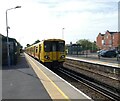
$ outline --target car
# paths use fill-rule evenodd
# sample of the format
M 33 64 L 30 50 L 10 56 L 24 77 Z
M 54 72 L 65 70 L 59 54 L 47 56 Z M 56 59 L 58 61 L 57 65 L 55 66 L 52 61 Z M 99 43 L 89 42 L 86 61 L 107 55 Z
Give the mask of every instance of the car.
M 107 51 L 105 50 L 99 50 L 101 51 L 97 51 L 99 57 L 100 56 L 103 54 L 105 54 L 103 53 Z
M 117 57 L 117 61 L 120 61 L 120 51 L 118 51 Z
M 116 57 L 117 55 L 118 54 L 116 50 L 103 50 L 105 51 L 101 51 L 99 54 L 99 56 L 106 57 Z
M 117 57 L 117 61 L 120 61 L 120 54 L 118 54 Z

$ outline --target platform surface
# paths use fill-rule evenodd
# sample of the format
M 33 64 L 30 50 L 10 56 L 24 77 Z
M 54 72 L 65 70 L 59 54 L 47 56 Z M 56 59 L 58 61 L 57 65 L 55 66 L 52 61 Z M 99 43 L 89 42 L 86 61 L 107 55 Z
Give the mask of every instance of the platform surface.
M 37 76 L 31 67 L 31 66 L 28 65 L 24 55 L 22 54 L 20 58 L 20 59 L 19 63 L 15 66 L 6 67 L 2 67 L 2 99 L 51 99 L 51 98 Z
M 101 59 L 96 59 L 95 57 L 95 59 L 88 57 L 90 58 L 83 58 L 79 56 L 80 57 L 74 56 L 68 56 L 65 58 L 70 59 L 71 59 L 79 61 L 91 63 L 95 64 L 108 66 L 118 68 L 120 68 L 120 61 L 115 60 L 117 61 L 115 62 L 116 61 L 111 62 L 113 61 L 109 61 L 109 58 L 108 61 L 104 61 L 104 58 L 103 60 Z
M 92 99 L 76 88 L 60 77 L 47 68 L 38 61 L 37 61 L 25 53 L 21 55 L 21 59 L 19 64 L 15 66 L 11 66 L 10 68 L 6 67 L 3 68 L 2 73 L 2 89 L 3 87 L 2 94 L 3 94 L 2 97 L 4 99 L 47 99 L 51 100 L 60 99 L 73 100 L 71 99 L 88 100 L 92 100 Z

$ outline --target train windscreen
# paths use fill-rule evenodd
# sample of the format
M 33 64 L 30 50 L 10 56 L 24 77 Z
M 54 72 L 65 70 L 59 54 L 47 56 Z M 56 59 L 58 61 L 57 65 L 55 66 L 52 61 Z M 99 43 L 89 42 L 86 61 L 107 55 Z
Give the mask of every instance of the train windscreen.
M 58 44 L 58 51 L 63 52 L 65 51 L 65 42 L 63 41 L 59 41 Z
M 45 52 L 53 52 L 57 51 L 64 52 L 65 48 L 65 42 L 63 41 L 45 41 L 44 44 L 44 48 Z

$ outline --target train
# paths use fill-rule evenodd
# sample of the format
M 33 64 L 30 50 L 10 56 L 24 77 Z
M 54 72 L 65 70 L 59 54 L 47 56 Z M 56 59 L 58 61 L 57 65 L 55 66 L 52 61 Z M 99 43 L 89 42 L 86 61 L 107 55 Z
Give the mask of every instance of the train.
M 35 58 L 41 62 L 46 66 L 52 68 L 58 68 L 62 66 L 63 64 L 63 62 L 65 62 L 66 53 L 65 50 L 65 41 L 62 39 L 45 39 L 47 40 L 43 40 L 35 44 L 31 45 L 28 47 L 26 47 L 25 52 L 29 55 Z

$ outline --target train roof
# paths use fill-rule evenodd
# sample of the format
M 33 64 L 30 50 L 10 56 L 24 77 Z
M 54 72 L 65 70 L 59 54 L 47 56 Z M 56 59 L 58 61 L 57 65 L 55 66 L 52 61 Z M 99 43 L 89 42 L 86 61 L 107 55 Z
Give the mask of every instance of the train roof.
M 46 40 L 41 40 L 44 41 L 65 41 L 62 39 L 44 39 Z
M 45 41 L 66 41 L 62 39 L 46 39 L 44 40 L 43 40 L 37 43 L 33 44 L 28 47 L 25 48 L 29 48 L 40 44 L 44 42 Z

